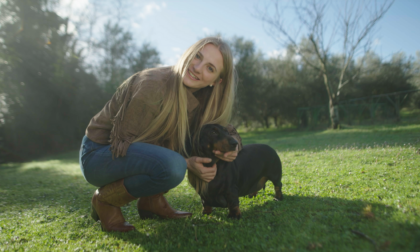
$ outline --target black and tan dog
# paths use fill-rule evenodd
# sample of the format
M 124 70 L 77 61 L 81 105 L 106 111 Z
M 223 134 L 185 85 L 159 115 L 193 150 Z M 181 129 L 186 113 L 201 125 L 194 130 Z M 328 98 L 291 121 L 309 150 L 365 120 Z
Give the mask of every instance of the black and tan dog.
M 281 162 L 275 150 L 266 145 L 258 144 L 247 145 L 240 151 L 237 159 L 233 162 L 226 162 L 217 158 L 212 150 L 218 150 L 224 153 L 235 150 L 238 143 L 228 132 L 225 127 L 215 124 L 204 125 L 201 130 L 199 138 L 199 143 L 194 147 L 193 155 L 203 157 L 208 157 L 212 159 L 212 162 L 206 165 L 210 167 L 217 161 L 217 173 L 215 177 L 211 182 L 207 183 L 199 179 L 193 173 L 189 172 L 188 177 L 190 183 L 201 197 L 203 206 L 203 214 L 210 214 L 212 211 L 212 207 L 218 207 L 229 208 L 229 218 L 241 219 L 241 213 L 239 207 L 239 197 L 248 195 L 249 197 L 255 196 L 260 189 L 265 188 L 266 181 L 269 180 L 274 184 L 275 190 L 275 198 L 279 200 L 283 198 L 281 190 L 282 185 L 281 182 L 282 171 Z

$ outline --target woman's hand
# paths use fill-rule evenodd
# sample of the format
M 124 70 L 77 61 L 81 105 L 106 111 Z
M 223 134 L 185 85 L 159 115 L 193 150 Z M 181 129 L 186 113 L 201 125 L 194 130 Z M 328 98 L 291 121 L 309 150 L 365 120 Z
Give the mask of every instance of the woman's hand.
M 215 156 L 220 159 L 229 162 L 231 162 L 235 160 L 238 154 L 238 146 L 237 146 L 235 151 L 234 151 L 223 153 L 217 150 L 214 150 L 213 153 L 215 153 Z
M 215 163 L 212 167 L 207 167 L 203 166 L 203 163 L 210 163 L 212 159 L 208 158 L 196 157 L 189 157 L 191 158 L 185 159 L 187 163 L 187 168 L 192 172 L 198 177 L 206 182 L 209 182 L 214 179 L 215 176 L 217 171 L 217 167 Z

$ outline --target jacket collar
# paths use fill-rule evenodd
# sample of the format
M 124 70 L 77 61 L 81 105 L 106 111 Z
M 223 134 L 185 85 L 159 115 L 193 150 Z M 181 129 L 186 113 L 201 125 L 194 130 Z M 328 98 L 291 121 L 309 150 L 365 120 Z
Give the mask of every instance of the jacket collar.
M 187 105 L 187 109 L 188 113 L 191 113 L 200 103 L 196 97 L 194 96 L 193 92 L 197 91 L 200 89 L 195 89 L 187 87 L 187 100 L 188 104 Z

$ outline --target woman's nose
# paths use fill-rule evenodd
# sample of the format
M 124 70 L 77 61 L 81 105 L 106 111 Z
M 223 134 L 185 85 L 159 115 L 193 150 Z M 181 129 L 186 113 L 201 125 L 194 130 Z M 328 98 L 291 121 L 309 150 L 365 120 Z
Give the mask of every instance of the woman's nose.
M 201 62 L 195 62 L 197 63 L 193 64 L 193 68 L 194 72 L 195 72 L 199 73 L 201 66 Z

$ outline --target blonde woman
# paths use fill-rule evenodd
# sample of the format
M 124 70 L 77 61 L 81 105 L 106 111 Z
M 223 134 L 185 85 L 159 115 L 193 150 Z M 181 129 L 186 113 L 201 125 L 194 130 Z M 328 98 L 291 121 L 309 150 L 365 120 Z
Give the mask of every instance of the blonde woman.
M 101 220 L 102 230 L 126 232 L 136 229 L 124 220 L 120 207 L 138 198 L 137 207 L 141 218 L 149 218 L 156 215 L 162 218 L 182 218 L 191 216 L 191 213 L 177 211 L 171 208 L 163 195 L 167 191 L 177 186 L 183 180 L 187 169 L 204 181 L 210 182 L 216 174 L 216 165 L 210 168 L 204 167 L 202 163 L 209 163 L 211 159 L 189 156 L 186 149 L 186 143 L 191 141 L 194 132 L 198 132 L 202 125 L 212 123 L 227 125 L 231 117 L 235 93 L 235 81 L 232 54 L 228 45 L 219 38 L 210 37 L 199 40 L 186 51 L 175 66 L 151 69 L 134 74 L 122 84 L 100 112 L 91 119 L 82 142 L 79 158 L 82 172 L 88 182 L 98 187 L 92 198 L 92 217 L 96 220 Z M 216 153 L 220 159 L 230 162 L 236 159 L 239 150 L 226 153 Z M 233 127 L 229 125 L 228 129 L 239 142 L 240 138 Z

